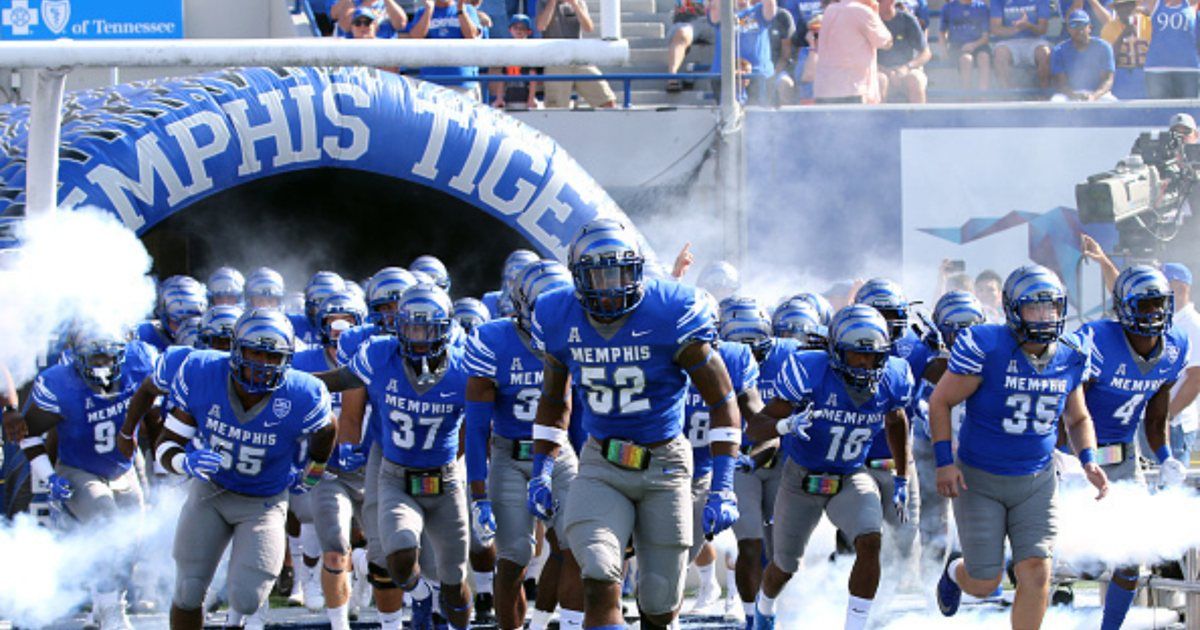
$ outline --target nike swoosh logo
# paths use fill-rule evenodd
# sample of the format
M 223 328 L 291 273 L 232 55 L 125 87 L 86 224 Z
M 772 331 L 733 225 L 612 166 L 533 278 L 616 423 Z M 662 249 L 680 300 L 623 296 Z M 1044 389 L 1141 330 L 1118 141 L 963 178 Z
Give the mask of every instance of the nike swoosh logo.
M 268 428 L 278 426 L 282 424 L 282 420 L 278 420 L 280 421 L 270 422 L 265 421 L 264 420 L 263 425 L 264 428 Z
M 646 330 L 642 331 L 631 331 L 631 337 L 641 337 L 649 334 L 653 331 Z
M 443 398 L 447 398 L 452 397 L 458 395 L 454 392 L 443 392 L 438 395 Z

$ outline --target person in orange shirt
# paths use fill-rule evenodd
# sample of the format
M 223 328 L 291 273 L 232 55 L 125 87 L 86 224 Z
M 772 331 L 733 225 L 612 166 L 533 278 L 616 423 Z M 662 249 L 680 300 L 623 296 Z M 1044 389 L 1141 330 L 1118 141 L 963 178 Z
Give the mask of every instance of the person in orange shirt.
M 880 99 L 876 54 L 878 50 L 891 48 L 893 42 L 892 36 L 879 15 L 879 4 L 874 0 L 843 0 L 826 7 L 822 21 L 820 51 L 821 60 L 816 69 L 814 80 L 814 95 L 817 103 L 878 103 Z

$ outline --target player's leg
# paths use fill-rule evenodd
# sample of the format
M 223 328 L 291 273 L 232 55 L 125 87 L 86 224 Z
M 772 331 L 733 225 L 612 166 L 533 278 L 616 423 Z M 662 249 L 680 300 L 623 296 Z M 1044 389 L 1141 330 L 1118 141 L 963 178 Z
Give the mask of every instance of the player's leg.
M 321 584 L 321 572 L 320 563 L 321 551 L 319 537 L 316 533 L 314 511 L 312 505 L 314 498 L 311 493 L 291 496 L 289 502 L 289 509 L 295 516 L 299 523 L 299 535 L 303 579 L 301 583 L 305 607 L 314 612 L 324 609 L 324 600 Z M 298 579 L 302 573 L 297 573 Z
M 522 627 L 527 607 L 523 586 L 525 571 L 532 558 L 534 519 L 526 507 L 526 476 L 512 459 L 512 441 L 493 435 L 488 481 L 488 495 L 492 502 L 496 526 L 495 548 L 498 556 L 495 586 L 495 608 L 499 628 L 506 630 Z
M 703 528 L 703 511 L 711 483 L 711 474 L 693 479 L 691 487 L 692 528 L 693 535 L 688 554 L 688 562 L 696 566 L 699 579 L 699 587 L 692 613 L 700 614 L 718 602 L 721 596 L 720 585 L 716 578 L 716 548 L 706 540 Z
M 468 523 L 469 518 L 467 509 L 465 472 L 461 461 L 457 461 L 443 468 L 443 494 L 439 496 L 422 498 L 426 522 L 425 532 L 436 555 L 438 578 L 441 585 L 441 610 L 453 628 L 467 628 L 470 618 L 470 596 L 466 581 L 469 547 L 469 541 L 472 537 Z
M 565 506 L 566 533 L 570 548 L 579 564 L 583 581 L 586 627 L 622 626 L 624 622 L 621 606 L 621 586 L 625 544 L 632 534 L 635 516 L 634 504 L 621 489 L 638 473 L 622 470 L 602 458 L 598 441 L 589 438 L 581 454 L 577 476 Z
M 173 547 L 173 557 L 175 561 L 175 582 L 170 619 L 171 627 L 177 629 L 202 629 L 204 618 L 203 601 L 209 585 L 233 532 L 233 527 L 223 516 L 217 503 L 221 500 L 221 491 L 208 483 L 193 479 L 188 485 L 188 497 L 180 511 Z
M 387 570 L 387 564 L 383 541 L 380 535 L 379 494 L 380 470 L 383 458 L 381 448 L 377 443 L 370 448 L 367 464 L 364 469 L 364 490 L 362 512 L 363 529 L 367 539 L 368 580 L 371 585 L 375 600 L 375 606 L 379 613 L 382 630 L 396 630 L 400 629 L 403 599 L 403 592 Z
M 285 524 L 289 494 L 285 492 L 273 497 L 248 497 L 227 493 L 222 499 L 227 517 L 234 526 L 228 574 L 229 603 L 231 610 L 246 616 L 254 615 L 267 600 L 271 587 L 287 553 L 285 539 L 280 534 Z
M 953 509 L 962 552 L 951 554 L 939 582 L 937 595 L 943 614 L 953 615 L 956 611 L 962 591 L 981 598 L 992 594 L 1001 581 L 1004 567 L 1004 542 L 1007 532 L 1008 510 L 1005 505 L 1006 483 L 1002 478 L 959 462 L 966 486 L 953 501 Z
M 1012 488 L 1006 498 L 1010 506 L 1007 516 L 1008 534 L 1012 550 L 1017 586 L 1012 618 L 1015 627 L 1039 627 L 1047 607 L 1053 547 L 1057 534 L 1057 476 L 1052 465 L 1036 474 L 1010 480 Z
M 763 572 L 760 590 L 757 594 L 754 617 L 755 630 L 769 630 L 774 627 L 776 600 L 786 584 L 800 568 L 800 562 L 812 533 L 823 515 L 828 498 L 810 494 L 804 490 L 803 483 L 807 470 L 789 459 L 783 465 L 778 493 L 773 510 L 774 531 L 787 533 L 773 540 L 771 561 Z
M 351 482 L 340 477 L 326 480 L 313 489 L 311 502 L 314 509 L 314 520 L 322 551 L 321 584 L 328 616 L 333 629 L 349 629 L 350 567 L 350 534 L 354 511 L 355 499 L 361 500 L 361 492 L 354 491 L 361 489 L 361 478 L 357 489 L 349 486 Z M 349 479 L 355 477 L 352 473 L 345 476 Z
M 826 504 L 826 512 L 834 526 L 845 534 L 848 540 L 852 541 L 856 554 L 849 581 L 850 598 L 848 603 L 845 627 L 849 630 L 857 630 L 865 627 L 868 615 L 877 590 L 881 573 L 880 561 L 881 531 L 884 515 L 878 483 L 865 469 L 843 477 L 841 490 Z M 891 471 L 885 471 L 890 478 Z
M 928 440 L 916 438 L 912 445 L 914 464 L 917 474 L 918 486 L 921 497 L 918 522 L 920 534 L 921 560 L 922 570 L 933 569 L 940 571 L 945 562 L 948 549 L 949 527 L 949 500 L 937 493 L 936 485 L 936 467 L 931 444 Z
M 765 474 L 771 471 L 762 469 L 750 472 L 736 471 L 734 479 L 734 491 L 738 501 L 739 517 L 732 528 L 738 543 L 738 553 L 735 566 L 735 576 L 737 588 L 747 620 L 752 620 L 754 603 L 761 582 L 763 567 L 762 561 L 764 550 L 763 544 L 765 515 L 772 513 L 765 510 L 764 483 Z
M 1101 630 L 1118 630 L 1122 625 L 1134 598 L 1136 592 L 1139 569 L 1138 565 L 1115 567 L 1112 572 L 1112 578 L 1106 589 Z M 1137 450 L 1132 442 L 1125 446 L 1124 461 L 1102 466 L 1111 484 L 1123 481 L 1137 483 L 1144 487 L 1145 482 L 1137 462 Z
M 422 580 L 418 559 L 421 537 L 424 530 L 424 510 L 416 499 L 408 494 L 405 485 L 405 468 L 384 459 L 380 467 L 378 488 L 379 502 L 379 535 L 382 540 L 387 569 L 393 582 L 410 593 L 413 599 L 414 615 L 418 613 L 419 604 L 422 616 L 432 605 L 432 592 Z
M 642 627 L 647 628 L 667 627 L 676 616 L 682 603 L 689 549 L 693 546 L 693 533 L 699 524 L 693 524 L 692 475 L 692 447 L 687 439 L 679 437 L 666 444 L 651 449 L 651 466 L 640 473 L 641 497 L 636 503 L 636 516 L 634 544 L 638 558 L 638 603 L 642 613 Z
M 539 587 L 535 603 L 535 617 L 548 622 L 557 605 L 560 609 L 559 625 L 566 630 L 572 630 L 583 627 L 584 609 L 583 587 L 579 566 L 567 545 L 565 537 L 558 534 L 566 529 L 565 509 L 559 509 L 552 518 L 544 536 L 544 543 L 548 548 L 549 554 L 538 583 Z M 565 505 L 577 474 L 578 462 L 573 450 L 563 446 L 556 460 L 552 472 L 554 494 L 561 505 Z M 531 624 L 531 630 L 536 628 Z

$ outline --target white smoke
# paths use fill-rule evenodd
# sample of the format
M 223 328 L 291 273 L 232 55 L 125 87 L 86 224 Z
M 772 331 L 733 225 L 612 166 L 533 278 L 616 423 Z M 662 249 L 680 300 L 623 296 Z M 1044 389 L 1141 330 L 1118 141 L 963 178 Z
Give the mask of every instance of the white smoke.
M 0 363 L 11 371 L 18 386 L 32 379 L 36 374 L 38 357 L 45 352 L 55 338 L 71 321 L 91 330 L 121 335 L 150 312 L 154 304 L 155 286 L 150 276 L 151 259 L 138 238 L 110 213 L 89 207 L 27 219 L 17 230 L 23 246 L 9 255 L 8 262 L 0 272 L 0 349 Z
M 0 618 L 10 621 L 18 627 L 42 627 L 75 613 L 90 601 L 89 587 L 101 580 L 129 584 L 131 563 L 137 562 L 137 574 L 147 578 L 138 580 L 139 584 L 159 582 L 170 586 L 174 568 L 171 553 L 171 543 L 184 494 L 177 489 L 163 485 L 157 487 L 156 501 L 143 513 L 130 510 L 111 520 L 79 527 L 68 525 L 59 532 L 40 526 L 29 514 L 20 514 L 12 521 L 0 526 L 0 557 L 4 558 L 7 569 L 0 572 Z M 164 601 L 169 601 L 169 591 L 156 593 Z

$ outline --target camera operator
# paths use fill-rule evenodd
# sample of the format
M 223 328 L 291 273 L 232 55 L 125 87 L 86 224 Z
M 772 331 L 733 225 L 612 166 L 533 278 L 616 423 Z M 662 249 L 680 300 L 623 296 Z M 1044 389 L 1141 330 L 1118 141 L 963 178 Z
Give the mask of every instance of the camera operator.
M 1183 144 L 1195 144 L 1200 143 L 1200 133 L 1192 116 L 1185 113 L 1177 113 L 1171 118 L 1169 129 L 1171 133 L 1182 140 Z

